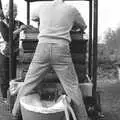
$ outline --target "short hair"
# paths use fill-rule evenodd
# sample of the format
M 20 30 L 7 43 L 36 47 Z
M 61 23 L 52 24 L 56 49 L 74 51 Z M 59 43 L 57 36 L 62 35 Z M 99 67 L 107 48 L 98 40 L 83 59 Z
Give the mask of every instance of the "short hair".
M 9 15 L 9 4 L 8 3 L 4 6 L 3 10 L 5 17 L 8 17 Z M 14 3 L 13 6 L 13 11 L 17 11 L 17 7 L 18 8 L 16 3 Z

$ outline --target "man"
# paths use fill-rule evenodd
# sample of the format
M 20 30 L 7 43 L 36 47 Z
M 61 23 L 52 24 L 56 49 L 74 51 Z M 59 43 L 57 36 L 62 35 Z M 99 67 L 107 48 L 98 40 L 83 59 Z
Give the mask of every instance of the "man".
M 81 92 L 79 88 L 79 85 L 77 76 L 72 61 L 69 46 L 70 41 L 71 43 L 70 32 L 71 28 L 76 29 L 81 29 L 81 31 L 85 31 L 86 25 L 83 19 L 77 9 L 64 3 L 64 0 L 55 0 L 48 4 L 45 4 L 39 7 L 33 12 L 32 17 L 33 20 L 40 20 L 40 24 L 39 29 L 40 32 L 38 37 L 39 41 L 32 61 L 30 65 L 24 81 L 24 84 L 20 89 L 12 112 L 15 117 L 19 112 L 20 108 L 19 103 L 20 98 L 23 96 L 30 94 L 33 89 L 43 80 L 43 78 L 51 65 L 55 71 L 56 72 L 61 83 L 67 95 L 73 100 L 74 106 L 73 105 L 78 120 L 88 120 L 88 118 L 83 101 Z
M 10 5 L 6 4 L 3 12 L 2 11 L 0 8 L 0 85 L 2 86 L 0 86 L 3 99 L 3 102 L 6 103 L 7 101 L 7 91 L 9 87 L 9 45 L 8 47 L 9 39 L 9 6 Z M 15 19 L 17 15 L 17 6 L 15 3 L 13 6 L 13 10 L 14 26 L 13 25 L 14 33 L 14 39 L 15 41 L 13 46 L 14 48 L 14 65 L 15 71 L 12 72 L 15 72 L 16 70 L 16 57 L 18 52 L 19 36 L 20 31 L 22 31 L 25 27 L 22 22 L 15 20 Z M 4 15 L 3 13 L 4 12 Z

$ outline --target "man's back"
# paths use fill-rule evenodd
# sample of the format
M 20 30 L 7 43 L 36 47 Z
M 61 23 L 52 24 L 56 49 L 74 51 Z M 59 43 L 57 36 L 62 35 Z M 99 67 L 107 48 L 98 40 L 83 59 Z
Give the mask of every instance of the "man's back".
M 54 39 L 61 39 L 68 40 L 69 42 L 71 41 L 70 34 L 71 33 L 69 33 L 73 26 L 74 26 L 75 22 L 75 21 L 77 14 L 78 11 L 73 7 L 64 3 L 64 2 L 59 3 L 55 2 L 51 2 L 53 3 L 46 4 L 42 6 L 37 10 L 35 12 L 37 13 L 37 17 L 41 18 L 40 19 L 40 28 L 39 28 L 40 30 L 39 39 L 44 38 L 42 37 L 47 38 L 49 38 L 47 37 Z

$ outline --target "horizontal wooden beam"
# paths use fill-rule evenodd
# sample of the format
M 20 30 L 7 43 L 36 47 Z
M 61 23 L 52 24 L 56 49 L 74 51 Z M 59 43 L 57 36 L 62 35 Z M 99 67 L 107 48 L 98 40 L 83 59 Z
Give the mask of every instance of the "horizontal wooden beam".
M 42 1 L 54 1 L 52 0 L 24 0 L 27 2 L 31 2 Z M 65 0 L 68 1 L 92 1 L 90 0 Z

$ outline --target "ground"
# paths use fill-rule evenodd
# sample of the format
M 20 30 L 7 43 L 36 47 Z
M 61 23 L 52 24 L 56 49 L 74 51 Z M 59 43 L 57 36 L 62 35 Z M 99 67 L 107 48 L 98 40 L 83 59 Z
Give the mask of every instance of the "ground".
M 0 120 L 12 120 L 11 113 L 9 111 L 9 106 L 5 104 L 2 103 L 0 99 Z
M 105 118 L 104 120 L 120 120 L 120 81 L 116 80 L 101 80 L 103 81 L 99 81 L 98 84 L 98 88 L 101 92 L 101 104 L 103 112 L 104 112 Z M 12 120 L 11 117 L 11 115 L 8 109 L 8 106 L 4 105 L 5 104 L 0 104 L 0 120 Z
M 102 89 L 101 96 L 101 101 L 102 109 L 104 113 L 105 117 L 105 120 L 120 120 L 120 81 L 116 80 L 111 81 L 107 80 L 109 81 L 106 80 L 106 82 L 102 82 L 100 86 L 101 91 Z

